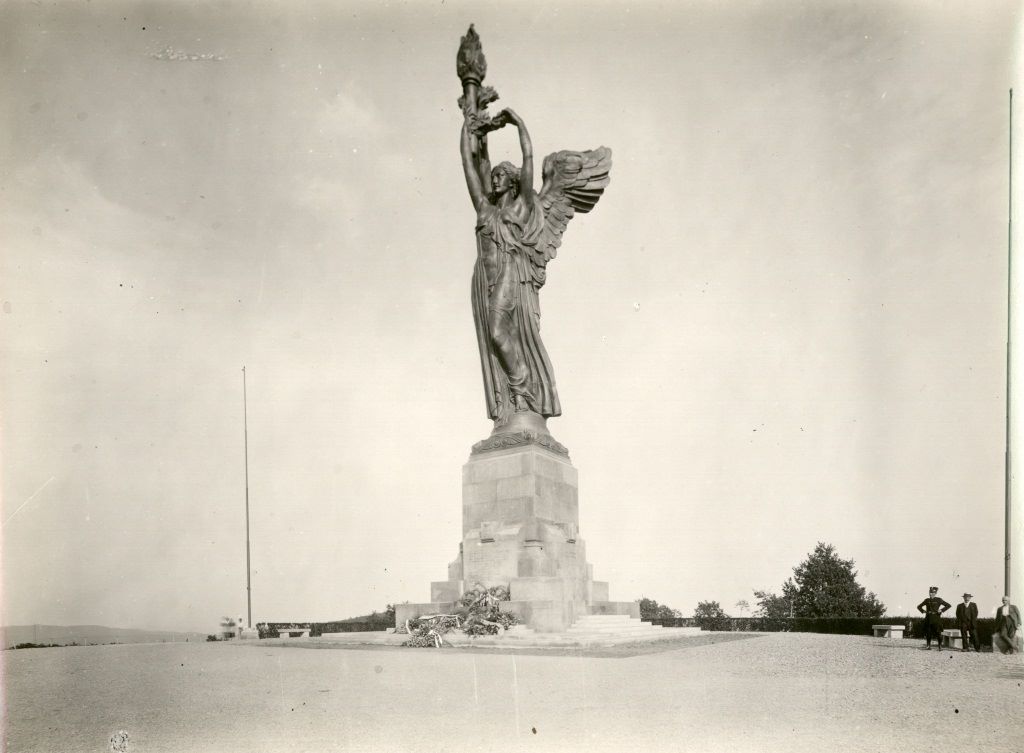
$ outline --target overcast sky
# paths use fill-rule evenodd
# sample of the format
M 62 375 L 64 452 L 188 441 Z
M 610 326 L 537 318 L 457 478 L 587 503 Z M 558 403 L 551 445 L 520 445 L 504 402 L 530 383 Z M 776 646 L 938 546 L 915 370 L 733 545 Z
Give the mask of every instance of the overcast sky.
M 819 540 L 833 543 L 895 615 L 907 613 L 935 583 L 950 602 L 967 588 L 988 615 L 1002 590 L 1008 98 L 1018 2 L 361 3 L 94 2 L 5 3 L 0 51 L 0 248 L 4 623 L 91 624 L 212 631 L 221 616 L 245 614 L 242 365 L 247 366 L 254 621 L 342 618 L 429 596 L 429 581 L 444 579 L 461 537 L 461 466 L 488 431 L 469 297 L 474 217 L 461 172 L 455 55 L 461 34 L 475 21 L 489 65 L 487 79 L 530 128 L 536 154 L 609 145 L 615 155 L 610 186 L 593 213 L 573 219 L 541 295 L 542 325 L 565 413 L 548 425 L 580 471 L 580 529 L 597 579 L 609 581 L 615 601 L 649 596 L 689 614 L 698 600 L 718 600 L 730 613 L 756 589 L 776 589 Z M 494 160 L 519 158 L 511 129 L 491 137 Z

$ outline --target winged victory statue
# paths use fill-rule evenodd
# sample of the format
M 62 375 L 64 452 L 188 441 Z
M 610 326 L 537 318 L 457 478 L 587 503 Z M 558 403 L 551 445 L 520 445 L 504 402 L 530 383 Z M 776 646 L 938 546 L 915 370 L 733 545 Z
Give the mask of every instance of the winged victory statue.
M 456 68 L 464 89 L 459 104 L 463 114 L 460 149 L 467 185 L 476 214 L 477 257 L 473 272 L 471 298 L 482 370 L 488 416 L 495 421 L 496 432 L 515 418 L 533 415 L 541 421 L 562 414 L 552 366 L 540 336 L 539 290 L 545 284 L 547 264 L 556 256 L 564 231 L 575 214 L 590 212 L 609 183 L 612 151 L 606 147 L 580 152 L 563 150 L 549 155 L 543 160 L 541 191 L 534 190 L 534 168 L 531 139 L 523 119 L 511 109 L 504 109 L 491 117 L 486 108 L 499 97 L 493 88 L 481 86 L 487 69 L 478 35 L 471 25 L 459 48 Z M 488 154 L 488 133 L 509 125 L 517 127 L 523 162 L 519 168 L 507 161 L 492 167 Z

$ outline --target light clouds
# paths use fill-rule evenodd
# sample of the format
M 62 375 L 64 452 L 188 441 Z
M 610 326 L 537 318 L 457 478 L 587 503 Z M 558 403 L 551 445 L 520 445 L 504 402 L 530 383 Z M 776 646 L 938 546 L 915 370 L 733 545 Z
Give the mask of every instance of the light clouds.
M 159 60 L 187 62 L 219 62 L 225 60 L 225 56 L 214 53 L 191 53 L 183 51 L 168 45 L 158 50 L 150 53 L 150 57 Z
M 1005 290 L 1004 107 L 1010 41 L 1004 17 L 919 11 L 906 4 L 880 11 L 694 3 L 668 12 L 603 5 L 599 10 L 546 8 L 318 9 L 316 16 L 280 5 L 212 11 L 199 5 L 148 4 L 146 22 L 107 10 L 7 8 L 12 28 L 65 30 L 10 47 L 0 93 L 12 104 L 1 199 L 2 281 L 5 512 L 54 479 L 5 531 L 5 606 L 8 622 L 77 622 L 205 630 L 244 600 L 240 366 L 248 365 L 256 619 L 336 618 L 426 596 L 458 547 L 460 465 L 486 430 L 468 298 L 474 224 L 457 155 L 455 48 L 469 21 L 475 21 L 489 58 L 489 80 L 528 122 L 537 153 L 607 144 L 616 152 L 612 182 L 597 211 L 575 220 L 542 294 L 543 326 L 567 413 L 550 426 L 581 469 L 581 532 L 599 578 L 611 580 L 614 599 L 650 596 L 686 611 L 700 598 L 729 603 L 779 583 L 820 538 L 872 574 L 865 583 L 893 607 L 925 580 L 953 585 L 953 566 L 979 596 L 996 587 L 1001 537 L 1002 297 Z M 939 514 L 956 515 L 967 498 L 976 506 L 962 532 L 978 545 L 969 560 L 929 544 L 947 535 Z M 495 158 L 515 157 L 514 133 L 495 135 Z

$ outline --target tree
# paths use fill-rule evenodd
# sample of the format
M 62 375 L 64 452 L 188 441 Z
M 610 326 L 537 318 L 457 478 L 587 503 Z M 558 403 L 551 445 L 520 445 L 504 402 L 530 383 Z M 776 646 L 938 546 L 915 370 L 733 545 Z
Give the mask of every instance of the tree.
M 740 612 L 741 616 L 745 615 L 750 609 L 750 605 L 748 601 L 744 599 L 740 599 L 735 605 Z
M 387 604 L 384 612 L 373 611 L 370 615 L 366 616 L 365 621 L 374 626 L 395 627 L 395 609 L 393 604 Z
M 801 617 L 881 617 L 885 612 L 885 605 L 881 603 L 873 592 L 869 593 L 856 580 L 857 572 L 854 568 L 854 561 L 841 559 L 832 545 L 819 542 L 807 559 L 794 569 L 794 578 L 797 588 L 794 603 L 794 612 Z
M 755 611 L 755 616 L 770 619 L 784 619 L 791 616 L 792 604 L 791 591 L 795 589 L 790 578 L 783 586 L 783 596 L 779 596 L 772 592 L 764 591 L 753 591 L 758 607 Z
M 347 618 L 339 621 L 340 623 L 359 622 L 368 623 L 372 628 L 377 627 L 385 628 L 388 627 L 395 627 L 395 606 L 392 604 L 387 604 L 384 612 L 379 612 L 375 610 L 370 614 Z
M 854 561 L 841 559 L 833 546 L 820 541 L 806 559 L 793 569 L 794 575 L 783 584 L 783 594 L 780 598 L 773 593 L 761 591 L 753 592 L 759 603 L 758 615 L 773 618 L 792 616 L 806 618 L 839 617 L 881 617 L 885 612 L 885 605 L 879 601 L 873 592 L 869 592 L 856 581 L 857 572 L 854 568 Z
M 727 629 L 729 616 L 725 613 L 718 601 L 705 601 L 698 603 L 694 611 L 694 617 L 699 627 L 705 630 L 718 630 Z
M 662 619 L 680 617 L 680 612 L 665 605 L 661 605 L 655 600 L 643 597 L 639 601 L 640 612 L 641 620 Z

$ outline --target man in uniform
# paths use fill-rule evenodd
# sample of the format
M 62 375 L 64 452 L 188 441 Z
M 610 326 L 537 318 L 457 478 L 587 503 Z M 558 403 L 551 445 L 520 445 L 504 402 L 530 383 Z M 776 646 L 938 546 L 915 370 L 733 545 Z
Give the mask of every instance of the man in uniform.
M 938 596 L 938 587 L 932 585 L 929 589 L 929 597 L 922 601 L 917 607 L 918 611 L 925 615 L 924 624 L 926 643 L 925 650 L 930 650 L 933 634 L 936 640 L 936 647 L 941 650 L 941 614 L 952 607 Z
M 977 623 L 978 609 L 976 604 L 971 601 L 973 597 L 968 593 L 963 593 L 963 604 L 958 604 L 956 610 L 956 617 L 962 640 L 962 651 L 969 652 L 969 638 L 976 652 L 980 652 L 980 645 L 977 630 Z

